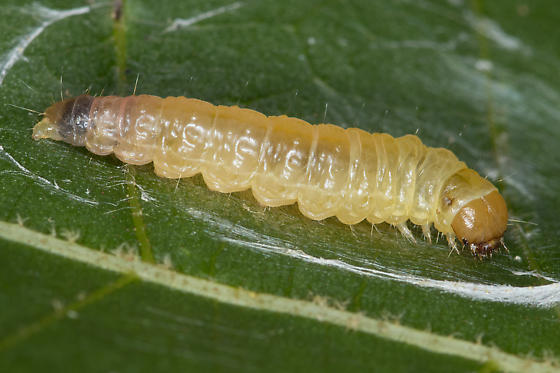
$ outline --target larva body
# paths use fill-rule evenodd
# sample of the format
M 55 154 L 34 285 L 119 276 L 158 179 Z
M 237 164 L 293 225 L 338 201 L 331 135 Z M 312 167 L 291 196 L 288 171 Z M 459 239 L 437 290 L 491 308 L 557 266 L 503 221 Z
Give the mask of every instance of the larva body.
M 265 206 L 280 206 L 296 202 L 304 215 L 317 221 L 334 215 L 344 224 L 355 224 L 365 219 L 374 224 L 385 222 L 395 225 L 407 236 L 412 237 L 406 226 L 407 219 L 423 227 L 424 234 L 429 237 L 429 227 L 433 223 L 436 229 L 447 236 L 452 246 L 456 235 L 471 248 L 475 255 L 486 256 L 499 246 L 506 226 L 507 212 L 504 200 L 493 185 L 469 168 L 446 149 L 426 147 L 416 136 L 409 135 L 398 138 L 378 133 L 371 134 L 356 128 L 345 129 L 329 124 L 312 125 L 302 120 L 285 116 L 266 116 L 258 112 L 233 106 L 216 106 L 200 100 L 181 97 L 162 98 L 146 95 L 123 97 L 93 97 L 83 95 L 54 104 L 46 112 L 45 117 L 34 129 L 34 139 L 47 137 L 85 147 L 93 153 L 103 155 L 114 153 L 123 162 L 139 165 L 153 162 L 156 175 L 169 178 L 189 177 L 201 172 L 210 189 L 226 193 L 251 189 L 256 199 Z

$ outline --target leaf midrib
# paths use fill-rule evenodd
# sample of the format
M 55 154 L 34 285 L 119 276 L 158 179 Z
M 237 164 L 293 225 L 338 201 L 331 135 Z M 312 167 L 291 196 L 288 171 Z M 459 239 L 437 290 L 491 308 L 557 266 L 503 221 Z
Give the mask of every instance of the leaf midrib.
M 290 298 L 233 287 L 211 280 L 203 279 L 173 271 L 161 265 L 144 262 L 137 257 L 133 260 L 116 255 L 104 253 L 81 245 L 28 229 L 18 224 L 0 222 L 0 238 L 25 245 L 25 246 L 94 266 L 99 269 L 115 272 L 131 278 L 135 278 L 162 286 L 171 290 L 212 299 L 225 304 L 265 311 L 280 313 L 331 324 L 394 341 L 408 344 L 435 353 L 446 354 L 480 362 L 491 360 L 497 362 L 504 371 L 514 371 L 551 372 L 555 369 L 547 363 L 506 353 L 496 348 L 455 338 L 451 336 L 441 336 L 428 331 L 419 330 L 385 320 L 371 318 L 361 314 L 331 307 L 323 303 Z M 9 335 L 0 341 L 0 347 L 6 339 L 13 339 L 13 335 Z M 117 289 L 121 289 L 132 282 L 128 281 Z

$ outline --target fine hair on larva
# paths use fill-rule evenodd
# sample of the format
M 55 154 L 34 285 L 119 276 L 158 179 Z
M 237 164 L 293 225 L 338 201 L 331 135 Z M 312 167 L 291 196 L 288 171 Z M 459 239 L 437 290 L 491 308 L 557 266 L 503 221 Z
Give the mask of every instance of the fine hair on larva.
M 169 178 L 185 178 L 200 173 L 211 190 L 227 193 L 251 189 L 258 203 L 272 207 L 297 203 L 303 215 L 316 221 L 335 215 L 344 224 L 357 224 L 365 219 L 373 224 L 385 222 L 394 225 L 406 238 L 415 241 L 406 221 L 421 226 L 425 238 L 429 240 L 431 224 L 447 238 L 449 246 L 457 250 L 456 238 L 480 258 L 489 256 L 503 245 L 503 237 L 507 224 L 507 208 L 504 200 L 493 184 L 468 167 L 449 150 L 424 146 L 417 136 L 407 135 L 396 138 L 384 133 L 371 133 L 355 128 L 346 129 L 330 124 L 312 125 L 303 120 L 286 116 L 268 116 L 253 110 L 231 106 L 214 105 L 197 99 L 181 97 L 161 97 L 146 95 L 93 97 L 82 95 L 55 103 L 46 110 L 43 118 L 33 129 L 33 139 L 49 138 L 64 141 L 75 146 L 83 146 L 97 155 L 113 154 L 124 163 L 142 165 L 152 162 L 157 176 Z

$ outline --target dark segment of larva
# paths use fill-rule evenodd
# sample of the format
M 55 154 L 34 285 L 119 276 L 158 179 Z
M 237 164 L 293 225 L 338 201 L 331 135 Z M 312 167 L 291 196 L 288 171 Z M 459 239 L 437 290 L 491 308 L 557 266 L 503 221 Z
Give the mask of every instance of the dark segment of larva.
M 374 224 L 386 222 L 395 226 L 409 239 L 415 240 L 406 225 L 407 220 L 422 227 L 425 237 L 430 240 L 430 224 L 447 237 L 450 246 L 456 248 L 455 237 L 468 246 L 474 255 L 481 257 L 489 256 L 502 245 L 507 221 L 507 208 L 504 200 L 495 187 L 445 149 L 427 147 L 414 135 L 394 138 L 387 134 L 366 132 L 355 128 L 344 129 L 330 124 L 312 125 L 302 120 L 285 116 L 266 116 L 258 112 L 233 106 L 216 106 L 200 100 L 181 97 L 162 98 L 146 95 L 123 97 L 94 97 L 83 95 L 56 103 L 47 109 L 43 120 L 34 127 L 33 139 L 48 138 L 64 141 L 76 146 L 85 146 L 93 153 L 103 155 L 113 153 L 123 162 L 139 165 L 153 162 L 155 173 L 161 177 L 174 178 L 190 177 L 201 172 L 209 189 L 225 193 L 251 189 L 256 199 L 265 206 L 277 206 L 297 203 L 304 216 L 317 220 L 335 216 L 344 224 L 355 224 L 365 219 Z

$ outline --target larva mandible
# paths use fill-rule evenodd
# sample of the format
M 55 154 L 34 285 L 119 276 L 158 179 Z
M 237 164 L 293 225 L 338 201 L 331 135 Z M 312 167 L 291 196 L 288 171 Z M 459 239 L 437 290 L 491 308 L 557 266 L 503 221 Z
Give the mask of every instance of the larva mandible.
M 494 186 L 460 161 L 449 150 L 424 146 L 417 136 L 409 135 L 397 138 L 381 133 L 371 134 L 356 128 L 345 129 L 329 124 L 312 125 L 300 119 L 284 116 L 267 116 L 255 111 L 234 106 L 216 106 L 204 101 L 182 97 L 162 98 L 148 95 L 95 97 L 82 95 L 53 104 L 46 110 L 44 118 L 33 128 L 33 139 L 50 138 L 81 146 L 98 155 L 114 154 L 124 162 L 137 165 L 153 162 L 155 173 L 161 177 L 174 178 L 190 177 L 200 172 L 211 190 L 227 193 L 251 189 L 256 199 L 265 206 L 280 206 L 297 202 L 300 210 L 307 217 L 318 221 L 334 215 L 344 224 L 356 224 L 366 219 L 373 224 L 384 222 L 394 225 L 409 239 L 414 239 L 406 224 L 408 220 L 422 227 L 425 236 L 429 241 L 431 224 L 446 237 L 450 246 L 456 250 L 456 237 L 471 249 L 474 256 L 487 257 L 502 246 L 508 216 L 505 201 Z

